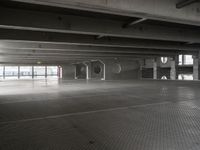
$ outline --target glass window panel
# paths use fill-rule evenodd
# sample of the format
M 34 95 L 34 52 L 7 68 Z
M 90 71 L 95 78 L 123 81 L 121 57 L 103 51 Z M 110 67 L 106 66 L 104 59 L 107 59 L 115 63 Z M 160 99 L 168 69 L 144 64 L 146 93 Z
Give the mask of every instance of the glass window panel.
M 191 74 L 185 74 L 184 76 L 184 80 L 193 80 L 193 75 Z
M 179 74 L 178 77 L 179 80 L 193 80 L 193 74 Z
M 187 65 L 192 65 L 193 64 L 193 60 L 192 55 L 185 55 L 184 58 L 184 64 Z
M 0 66 L 0 79 L 3 79 L 3 66 Z
M 45 78 L 45 66 L 34 66 L 34 78 Z
M 58 78 L 58 67 L 56 66 L 47 66 L 47 77 L 50 78 Z
M 178 75 L 178 80 L 183 80 L 183 75 L 181 74 Z
M 56 66 L 47 66 L 47 76 L 57 76 L 58 74 L 58 67 Z
M 183 55 L 179 55 L 179 65 L 182 65 L 183 64 L 182 59 Z
M 18 66 L 5 66 L 5 77 L 11 79 L 17 79 L 18 77 Z
M 31 79 L 32 77 L 32 66 L 20 66 L 20 78 L 25 79 Z

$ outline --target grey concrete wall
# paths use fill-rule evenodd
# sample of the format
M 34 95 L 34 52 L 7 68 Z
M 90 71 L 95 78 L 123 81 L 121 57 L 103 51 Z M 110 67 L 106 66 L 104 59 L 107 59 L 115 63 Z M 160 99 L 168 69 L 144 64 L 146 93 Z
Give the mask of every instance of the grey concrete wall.
M 142 71 L 142 78 L 147 79 L 153 79 L 153 68 L 143 68 Z
M 105 79 L 108 80 L 122 80 L 139 79 L 140 77 L 140 68 L 139 61 L 133 60 L 122 60 L 118 61 L 114 60 L 106 60 L 105 63 Z
M 129 61 L 123 60 L 117 61 L 117 62 L 113 59 L 111 60 L 102 60 L 102 61 L 105 65 L 105 80 L 122 80 L 139 79 L 140 77 L 140 68 L 139 61 L 133 60 L 127 60 Z M 104 69 L 102 64 L 98 62 L 91 62 L 91 72 L 89 70 L 89 74 L 90 72 L 91 74 L 91 78 L 88 79 L 102 79 L 104 75 Z M 75 70 L 76 66 L 75 65 L 67 64 L 66 65 L 62 65 L 62 71 L 63 69 L 62 76 L 63 74 L 63 79 L 71 80 L 75 79 Z M 94 68 L 96 64 L 100 64 L 102 66 L 102 70 L 100 74 L 95 74 L 94 72 Z M 120 65 L 120 70 L 119 68 Z
M 153 61 L 155 60 L 151 59 L 145 59 L 144 62 L 144 68 L 153 68 Z
M 166 63 L 162 63 L 161 60 L 161 58 L 157 58 L 157 62 L 159 67 L 164 68 L 170 68 L 171 66 L 171 61 L 169 57 L 168 56 L 168 61 Z
M 178 66 L 175 68 L 174 69 L 176 69 L 176 73 L 175 74 L 173 68 L 172 70 L 171 68 L 171 64 L 173 60 L 174 59 L 168 58 L 168 60 L 166 64 L 162 63 L 160 58 L 157 58 L 157 79 L 161 79 L 163 77 L 161 76 L 166 76 L 168 80 L 169 79 L 171 78 L 170 76 L 170 72 L 172 75 L 172 73 L 176 75 L 174 76 L 177 76 L 172 79 L 176 79 L 178 78 L 178 74 L 192 74 L 193 72 L 193 66 Z M 153 79 L 153 59 L 147 59 L 146 58 L 145 63 L 142 69 L 142 78 L 148 78 Z M 177 59 L 176 61 L 178 61 Z M 177 63 L 176 64 L 177 66 Z
M 167 64 L 166 62 L 165 64 L 161 62 L 161 58 L 159 56 L 156 60 L 157 62 L 157 66 L 163 68 L 167 68 L 171 67 L 171 61 L 169 57 L 168 58 Z M 153 68 L 153 61 L 155 60 L 151 59 L 145 59 L 145 62 L 144 67 L 147 68 Z
M 63 79 L 70 80 L 76 79 L 75 78 L 75 65 L 69 64 L 65 64 L 67 65 L 61 65 L 62 69 L 62 75 Z
M 170 59 L 169 57 L 166 63 L 162 63 L 161 61 L 161 57 L 159 57 L 156 59 L 157 65 L 157 79 L 161 79 L 163 77 L 161 76 L 166 76 L 168 80 L 169 79 L 170 79 L 171 62 L 171 57 Z M 152 59 L 147 59 L 146 58 L 145 63 L 142 69 L 142 78 L 144 78 L 153 79 L 153 64 L 154 60 Z

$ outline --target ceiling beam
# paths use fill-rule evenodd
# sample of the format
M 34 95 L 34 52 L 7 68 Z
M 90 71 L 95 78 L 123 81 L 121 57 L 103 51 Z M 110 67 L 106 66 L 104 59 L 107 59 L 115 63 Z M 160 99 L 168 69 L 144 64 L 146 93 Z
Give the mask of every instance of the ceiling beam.
M 181 1 L 176 4 L 176 8 L 180 9 L 187 6 L 197 2 L 200 2 L 199 0 L 183 0 Z
M 123 59 L 129 58 L 127 59 L 142 58 L 146 58 L 159 57 L 163 56 L 172 57 L 175 55 L 164 55 L 150 54 L 152 55 L 146 54 L 136 54 L 131 56 L 129 55 L 107 55 L 109 56 L 101 55 L 91 55 L 82 57 L 81 55 L 70 55 L 61 57 L 59 56 L 39 56 L 23 55 L 19 55 L 15 54 L 17 55 L 10 55 L 0 56 L 0 62 L 5 61 L 9 60 L 9 61 L 17 59 L 20 60 L 26 60 L 30 59 L 43 61 L 47 61 L 51 62 L 56 60 L 65 61 L 70 60 L 85 59 L 89 60 L 98 59 L 112 59 L 116 58 Z
M 183 43 L 169 42 L 164 41 L 144 40 L 136 39 L 118 38 L 110 37 L 99 39 L 97 40 L 95 37 L 91 36 L 84 35 L 64 34 L 57 33 L 39 32 L 28 31 L 10 30 L 0 29 L 0 47 L 23 47 L 25 48 L 30 47 L 37 48 L 35 47 L 42 48 L 66 48 L 67 45 L 75 45 L 84 46 L 82 45 L 89 46 L 110 47 L 131 48 L 139 48 L 158 49 L 163 49 L 170 50 L 168 49 L 177 50 L 184 50 L 199 51 L 200 49 L 198 45 L 196 46 L 192 44 L 188 45 Z
M 148 55 L 154 54 L 163 55 L 167 54 L 174 55 L 181 53 L 185 53 L 196 54 L 199 52 L 191 51 L 184 51 L 166 50 L 162 50 L 146 49 L 128 48 L 122 48 L 124 49 L 119 48 L 115 48 L 97 47 L 87 47 L 79 46 L 81 47 L 76 47 L 69 49 L 54 49 L 36 48 L 0 48 L 0 55 L 9 54 L 23 54 L 42 55 L 56 55 L 61 56 L 73 54 L 83 54 L 83 57 L 86 53 L 86 55 L 95 54 L 93 55 L 98 55 L 99 53 L 107 55 L 111 54 L 115 55 L 116 54 L 121 54 L 119 55 L 127 54 L 131 56 L 131 55 L 138 54 L 150 54 Z
M 0 52 L 2 52 L 12 50 L 19 51 L 17 50 L 30 51 L 34 51 L 32 52 L 41 51 L 46 51 L 50 52 L 54 51 L 61 52 L 96 52 L 110 52 L 117 53 L 121 52 L 122 53 L 141 52 L 151 53 L 152 52 L 158 53 L 167 52 L 177 52 L 181 50 L 173 49 L 163 49 L 145 48 L 140 48 L 122 47 L 111 47 L 101 46 L 85 45 L 81 45 L 59 44 L 43 43 L 19 42 L 11 42 L 1 41 L 0 44 Z M 189 50 L 187 50 L 191 52 L 193 51 Z
M 8 29 L 19 30 L 26 31 L 24 30 L 33 31 L 39 31 L 55 33 L 74 34 L 88 35 L 99 36 L 99 35 L 115 37 L 132 38 L 146 39 L 157 40 L 170 41 L 187 42 L 191 42 L 200 43 L 200 30 L 194 29 L 174 27 L 161 26 L 157 25 L 148 25 L 146 24 L 139 27 L 126 28 L 126 29 L 121 28 L 122 22 L 118 21 L 110 20 L 104 20 L 96 18 L 77 16 L 48 13 L 44 13 L 33 11 L 21 10 L 4 8 L 0 8 L 0 29 Z
M 116 3 L 116 0 L 108 0 L 108 2 L 106 2 L 99 0 L 98 1 L 90 0 L 85 1 L 81 0 L 75 0 L 77 1 L 69 0 L 49 0 L 51 1 L 45 0 L 12 0 L 13 1 L 19 2 L 23 2 L 27 4 L 32 4 L 39 5 L 51 7 L 58 7 L 68 9 L 72 9 L 86 11 L 90 11 L 94 13 L 114 14 L 116 15 L 134 17 L 143 18 L 143 17 L 154 20 L 159 20 L 185 24 L 196 25 L 200 26 L 200 20 L 198 16 L 198 12 L 194 11 L 188 12 L 184 12 L 180 14 L 180 11 L 177 10 L 176 7 L 173 7 L 174 3 L 174 1 L 169 1 L 161 0 L 157 1 L 153 0 L 148 0 L 148 2 L 144 0 L 140 2 L 139 2 L 135 0 L 123 0 L 123 2 L 120 2 Z M 11 0 L 7 0 L 7 1 L 11 1 Z
M 34 50 L 34 51 L 22 49 L 1 49 L 0 56 L 0 60 L 1 62 L 5 62 L 9 61 L 9 62 L 17 60 L 23 61 L 28 60 L 34 60 L 35 62 L 39 61 L 52 63 L 56 61 L 62 62 L 66 62 L 70 60 L 82 60 L 101 59 L 112 59 L 117 58 L 121 59 L 125 58 L 126 59 L 145 58 L 161 57 L 162 56 L 172 57 L 177 55 L 181 53 L 182 54 L 186 53 L 186 51 L 182 53 L 181 51 L 150 51 L 149 53 L 144 51 L 139 50 L 141 51 L 121 52 L 94 52 L 80 52 L 82 51 L 76 52 L 67 52 L 63 51 L 62 54 L 59 50 L 59 53 L 56 49 L 55 51 L 51 50 L 50 51 L 46 50 Z M 189 54 L 197 54 L 194 52 L 189 52 Z

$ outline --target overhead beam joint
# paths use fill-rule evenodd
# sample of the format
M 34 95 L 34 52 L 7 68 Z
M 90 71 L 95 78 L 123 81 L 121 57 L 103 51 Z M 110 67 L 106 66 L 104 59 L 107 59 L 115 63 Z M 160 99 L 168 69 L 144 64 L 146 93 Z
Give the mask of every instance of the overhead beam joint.
M 122 27 L 123 28 L 127 28 L 136 24 L 143 22 L 147 20 L 146 18 L 142 18 L 135 20 L 124 24 Z

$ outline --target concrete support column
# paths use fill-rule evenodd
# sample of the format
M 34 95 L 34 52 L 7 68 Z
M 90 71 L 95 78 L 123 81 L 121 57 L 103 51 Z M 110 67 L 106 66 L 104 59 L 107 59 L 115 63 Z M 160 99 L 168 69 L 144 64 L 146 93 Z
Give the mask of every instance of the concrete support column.
M 106 80 L 106 65 L 104 61 L 100 60 L 99 60 L 103 65 L 103 69 L 102 67 L 103 71 L 103 78 L 100 79 L 102 80 Z
M 199 63 L 199 57 L 197 56 L 193 56 L 193 80 L 199 80 L 199 76 L 200 78 L 199 73 L 200 71 L 199 66 L 200 68 Z
M 5 66 L 3 66 L 3 79 L 5 79 Z
M 143 79 L 142 76 L 142 72 L 143 68 L 145 65 L 145 59 L 141 59 L 143 60 L 139 60 L 139 68 L 138 79 L 141 79 L 139 80 Z
M 18 66 L 18 79 L 20 79 L 20 66 Z
M 75 66 L 74 69 L 74 79 L 77 79 L 77 65 L 73 65 Z
M 171 58 L 170 62 L 171 60 L 170 64 L 171 62 L 170 78 L 172 80 L 176 80 L 177 78 L 177 69 L 178 63 L 177 65 L 178 62 L 176 58 L 174 57 L 175 58 Z
M 47 78 L 47 66 L 45 66 L 45 78 Z
M 88 66 L 88 79 L 91 79 L 91 71 L 92 73 L 91 63 L 89 63 Z
M 157 74 L 158 76 L 157 71 L 157 62 L 155 58 L 153 61 L 153 79 L 158 79 L 158 77 Z
M 92 70 L 91 66 L 91 62 L 87 62 L 83 63 L 86 65 L 86 76 L 87 74 L 86 79 L 91 79 L 91 70 L 92 72 L 91 68 Z
M 89 77 L 89 68 L 87 64 L 86 66 L 86 78 L 88 81 Z
M 34 66 L 32 66 L 32 79 L 34 79 Z
M 63 79 L 67 80 L 71 80 L 75 79 L 75 77 L 76 65 L 74 64 L 64 64 L 66 65 L 59 66 L 60 70 L 60 77 Z

